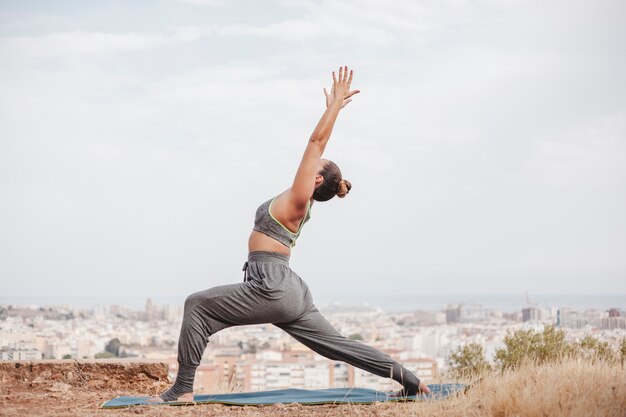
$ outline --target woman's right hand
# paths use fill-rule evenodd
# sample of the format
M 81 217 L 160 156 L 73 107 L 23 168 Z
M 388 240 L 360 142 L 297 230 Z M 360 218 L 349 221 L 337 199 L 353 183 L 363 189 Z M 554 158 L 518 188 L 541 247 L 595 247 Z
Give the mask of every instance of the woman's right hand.
M 358 94 L 361 90 L 355 90 L 349 91 L 353 76 L 353 72 L 351 69 L 348 73 L 348 66 L 344 67 L 340 67 L 339 72 L 339 78 L 337 79 L 335 72 L 332 72 L 333 84 L 330 95 L 325 88 L 323 89 L 326 97 L 326 104 L 327 108 L 334 103 L 340 104 L 342 109 L 350 102 L 353 95 Z

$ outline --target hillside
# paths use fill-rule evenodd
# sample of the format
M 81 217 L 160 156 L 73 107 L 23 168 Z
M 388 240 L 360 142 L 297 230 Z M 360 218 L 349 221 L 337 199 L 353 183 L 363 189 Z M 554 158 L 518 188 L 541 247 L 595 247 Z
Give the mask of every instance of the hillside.
M 489 374 L 475 384 L 466 394 L 439 402 L 380 404 L 356 406 L 350 405 L 302 406 L 296 404 L 261 407 L 233 407 L 220 405 L 172 406 L 142 406 L 125 409 L 105 410 L 98 408 L 103 401 L 121 395 L 155 394 L 168 386 L 165 363 L 116 360 L 64 361 L 0 362 L 0 416 L 127 416 L 131 415 L 170 416 L 287 416 L 328 417 L 349 415 L 378 417 L 405 416 L 521 416 L 626 417 L 626 373 L 622 367 L 612 367 L 602 362 L 595 363 L 572 360 L 557 364 L 527 367 L 504 374 Z

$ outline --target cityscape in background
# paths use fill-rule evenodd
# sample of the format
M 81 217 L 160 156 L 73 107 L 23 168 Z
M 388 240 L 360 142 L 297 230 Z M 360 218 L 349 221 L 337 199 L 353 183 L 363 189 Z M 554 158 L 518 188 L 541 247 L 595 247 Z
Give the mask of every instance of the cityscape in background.
M 507 333 L 520 329 L 541 329 L 548 324 L 566 330 L 569 340 L 579 340 L 588 335 L 615 345 L 626 333 L 626 312 L 622 305 L 599 308 L 545 307 L 527 297 L 523 308 L 502 310 L 475 303 L 448 304 L 445 308 L 393 312 L 365 305 L 332 304 L 320 307 L 321 311 L 338 330 L 347 337 L 373 346 L 388 354 L 427 382 L 447 372 L 449 354 L 463 344 L 478 343 L 484 347 L 488 359 L 492 359 Z M 0 360 L 123 358 L 140 358 L 168 362 L 171 377 L 175 378 L 177 341 L 182 320 L 182 305 L 159 304 L 148 298 L 141 309 L 116 304 L 81 307 L 69 305 L 34 305 L 0 304 Z M 197 372 L 195 388 L 197 392 L 250 391 L 290 388 L 307 388 L 311 389 L 356 386 L 381 390 L 397 389 L 397 383 L 387 378 L 381 378 L 341 362 L 332 361 L 316 354 L 272 324 L 233 327 L 212 335 Z

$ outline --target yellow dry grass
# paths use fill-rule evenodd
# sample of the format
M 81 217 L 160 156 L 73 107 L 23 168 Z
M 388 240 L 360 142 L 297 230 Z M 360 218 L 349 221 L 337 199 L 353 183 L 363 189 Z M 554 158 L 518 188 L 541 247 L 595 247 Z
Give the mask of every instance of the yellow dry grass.
M 400 416 L 431 417 L 435 416 L 464 417 L 484 416 L 493 417 L 557 417 L 561 416 L 574 417 L 626 417 L 626 370 L 623 365 L 614 365 L 601 361 L 594 362 L 580 359 L 570 359 L 557 363 L 538 365 L 528 364 L 517 370 L 483 375 L 482 379 L 472 385 L 466 393 L 440 402 L 434 402 L 403 404 L 400 410 L 397 404 L 384 404 L 384 410 L 379 409 L 377 415 L 383 417 Z

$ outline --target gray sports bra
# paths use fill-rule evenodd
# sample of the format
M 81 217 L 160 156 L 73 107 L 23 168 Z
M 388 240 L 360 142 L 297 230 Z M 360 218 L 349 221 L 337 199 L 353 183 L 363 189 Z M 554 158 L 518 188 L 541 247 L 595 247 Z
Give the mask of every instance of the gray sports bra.
M 296 233 L 292 232 L 276 219 L 270 212 L 272 203 L 279 196 L 276 196 L 260 205 L 256 212 L 253 230 L 264 234 L 271 237 L 288 247 L 294 247 L 299 236 L 303 226 L 310 218 L 311 205 L 310 200 L 308 203 L 307 212 Z

